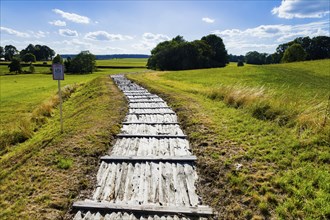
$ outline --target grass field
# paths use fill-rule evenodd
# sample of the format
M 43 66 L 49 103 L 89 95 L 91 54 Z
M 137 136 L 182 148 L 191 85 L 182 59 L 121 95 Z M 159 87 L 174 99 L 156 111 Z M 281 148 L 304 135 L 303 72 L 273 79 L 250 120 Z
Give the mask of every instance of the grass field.
M 118 59 L 100 60 L 96 60 L 96 65 L 99 66 L 126 66 L 141 67 L 145 67 L 147 63 L 148 58 L 124 58 L 122 59 Z
M 96 73 L 84 75 L 65 75 L 65 80 L 61 82 L 62 91 L 64 98 L 63 112 L 64 122 L 64 134 L 59 133 L 59 115 L 58 108 L 59 100 L 57 94 L 57 81 L 52 80 L 52 74 L 32 74 L 4 75 L 0 76 L 0 112 L 1 116 L 0 151 L 0 219 L 56 219 L 63 218 L 68 210 L 72 200 L 83 190 L 90 190 L 94 183 L 91 177 L 96 171 L 98 163 L 98 156 L 102 154 L 108 149 L 113 135 L 119 131 L 119 123 L 123 120 L 126 110 L 126 106 L 123 96 L 109 78 L 108 75 L 125 72 L 141 71 L 141 69 L 98 69 Z
M 52 101 L 52 97 L 57 93 L 57 81 L 54 81 L 51 74 L 22 74 L 18 75 L 1 76 L 0 81 L 1 85 L 0 92 L 1 106 L 0 110 L 1 118 L 0 124 L 1 128 L 0 137 L 0 155 L 4 153 L 1 151 L 7 151 L 9 145 L 13 145 L 9 142 L 19 142 L 31 134 L 31 132 L 26 131 L 26 124 L 26 120 L 30 120 L 35 114 L 38 107 L 39 106 Z M 131 71 L 140 71 L 135 69 L 123 70 L 119 69 L 111 70 L 104 70 L 100 69 L 99 71 L 92 74 L 82 75 L 66 75 L 65 80 L 61 82 L 61 86 L 71 85 L 85 83 L 99 76 L 116 73 Z M 36 130 L 35 125 L 29 125 L 30 126 L 27 130 Z
M 146 67 L 147 62 L 148 58 L 124 58 L 122 59 L 118 59 L 100 60 L 96 60 L 96 65 L 99 66 L 108 66 L 127 67 Z M 44 74 L 51 73 L 51 72 L 49 67 L 43 67 L 37 66 L 39 67 L 35 67 L 35 73 L 46 73 Z M 8 65 L 0 65 L 0 76 L 2 75 L 15 74 L 13 73 L 9 73 Z M 22 71 L 29 71 L 29 67 L 22 67 Z M 34 63 L 32 64 L 43 64 L 43 61 L 38 61 Z M 51 65 L 51 61 L 47 61 L 47 65 Z M 2 63 L 10 64 L 9 63 L 11 62 L 6 62 L 2 61 Z
M 328 219 L 330 215 L 330 129 L 329 106 L 330 60 L 258 66 L 247 65 L 239 68 L 232 64 L 224 68 L 199 70 L 134 74 L 128 76 L 164 97 L 175 110 L 190 139 L 194 154 L 198 155 L 199 189 L 205 202 L 211 205 L 226 219 Z
M 64 133 L 60 133 L 58 108 L 54 108 L 53 117 L 49 117 L 46 123 L 27 140 L 23 143 L 12 146 L 0 158 L 0 219 L 63 219 L 70 208 L 73 199 L 81 193 L 87 193 L 93 188 L 95 175 L 98 165 L 98 158 L 106 152 L 114 135 L 120 131 L 119 123 L 123 120 L 127 107 L 122 95 L 107 75 L 96 75 L 87 79 L 77 78 L 68 80 L 81 82 L 85 81 L 83 85 L 78 86 L 70 98 L 65 101 L 63 106 L 64 126 Z M 39 82 L 39 86 L 45 86 L 45 92 L 39 96 L 39 100 L 31 100 L 31 105 L 23 111 L 27 111 L 42 102 L 43 98 L 53 94 L 53 85 L 35 75 L 31 81 Z M 12 100 L 12 112 L 18 121 L 22 112 L 16 112 L 14 106 L 25 106 L 21 104 L 15 104 Z M 19 101 L 23 97 L 27 98 L 30 94 L 20 94 L 11 98 Z M 31 83 L 29 91 L 33 94 L 38 94 L 39 90 L 33 91 Z M 1 84 L 8 84 L 2 80 Z M 8 127 L 2 125 L 2 129 Z M 25 93 L 22 88 L 21 93 Z

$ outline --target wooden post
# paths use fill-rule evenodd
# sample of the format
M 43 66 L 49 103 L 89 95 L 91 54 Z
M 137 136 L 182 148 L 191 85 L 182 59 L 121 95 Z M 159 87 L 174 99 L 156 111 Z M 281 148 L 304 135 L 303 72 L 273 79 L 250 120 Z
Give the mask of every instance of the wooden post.
M 63 125 L 62 108 L 62 98 L 61 89 L 60 80 L 64 80 L 64 68 L 62 64 L 58 63 L 52 65 L 53 79 L 54 80 L 58 80 L 58 94 L 60 102 L 60 128 L 61 126 L 60 132 L 63 133 Z
M 63 133 L 63 125 L 62 110 L 62 98 L 61 89 L 60 80 L 58 80 L 58 92 L 60 103 L 60 119 L 61 133 Z

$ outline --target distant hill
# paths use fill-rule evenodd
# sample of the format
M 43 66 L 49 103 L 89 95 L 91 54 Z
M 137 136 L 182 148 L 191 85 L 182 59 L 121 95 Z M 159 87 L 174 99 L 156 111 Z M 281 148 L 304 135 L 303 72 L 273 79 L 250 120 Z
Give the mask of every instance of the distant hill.
M 113 54 L 111 55 L 95 55 L 97 60 L 102 60 L 113 59 L 130 58 L 149 58 L 149 55 L 141 54 Z M 74 57 L 78 54 L 61 54 L 61 57 L 65 59 L 69 57 L 73 58 Z

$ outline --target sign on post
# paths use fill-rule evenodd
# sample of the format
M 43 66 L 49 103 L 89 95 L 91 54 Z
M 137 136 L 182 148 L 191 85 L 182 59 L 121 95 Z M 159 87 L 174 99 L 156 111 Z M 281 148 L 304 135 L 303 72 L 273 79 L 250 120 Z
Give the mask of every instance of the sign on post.
M 63 65 L 61 64 L 54 64 L 52 65 L 53 75 L 53 80 L 64 80 L 64 74 Z
M 53 80 L 58 80 L 58 91 L 60 102 L 60 119 L 61 129 L 61 133 L 63 133 L 63 127 L 62 110 L 62 100 L 61 89 L 60 80 L 64 80 L 64 69 L 62 64 L 53 64 L 52 67 L 53 76 Z

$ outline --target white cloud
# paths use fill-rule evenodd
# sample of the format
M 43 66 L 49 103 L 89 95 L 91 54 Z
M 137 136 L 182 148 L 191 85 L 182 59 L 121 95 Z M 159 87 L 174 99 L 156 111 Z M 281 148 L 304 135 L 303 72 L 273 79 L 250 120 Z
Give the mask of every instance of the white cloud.
M 215 20 L 207 17 L 203 17 L 205 18 L 202 18 L 202 22 L 203 21 L 207 23 L 214 23 L 215 21 Z
M 278 45 L 279 44 L 287 42 L 293 40 L 298 37 L 307 37 L 305 36 L 313 37 L 323 35 L 327 36 L 330 34 L 328 29 L 330 22 L 326 20 L 322 21 L 304 24 L 296 25 L 285 25 L 281 24 L 275 25 L 261 25 L 256 27 L 245 29 L 238 29 L 216 30 L 211 33 L 216 34 L 223 38 L 226 47 L 230 53 L 243 54 L 251 50 L 257 50 L 261 52 L 273 53 Z
M 89 24 L 90 22 L 90 18 L 89 18 L 85 16 L 80 15 L 73 13 L 65 12 L 59 9 L 53 9 L 53 13 L 54 12 L 60 15 L 64 18 L 68 20 L 76 23 Z
M 48 23 L 55 26 L 62 26 L 60 27 L 66 26 L 66 22 L 64 21 L 59 20 L 55 20 Z
M 320 18 L 324 16 L 330 12 L 330 4 L 328 0 L 282 0 L 281 5 L 272 9 L 272 14 L 276 15 L 281 18 L 289 19 L 296 18 Z
M 31 35 L 32 36 L 39 39 L 40 38 L 42 38 L 47 37 L 45 36 L 49 34 L 49 32 L 37 31 L 38 32 L 30 31 Z
M 62 36 L 73 37 L 77 37 L 78 35 L 77 31 L 68 29 L 59 29 L 59 34 Z
M 169 40 L 171 39 L 166 35 L 162 34 L 155 34 L 147 32 L 142 35 L 142 40 L 139 42 L 132 45 L 130 46 L 139 52 L 141 53 L 145 53 L 150 52 L 150 50 L 154 48 L 158 43 Z
M 160 42 L 169 40 L 170 38 L 168 36 L 161 34 L 145 33 L 144 33 L 142 37 L 144 39 L 142 40 L 149 41 Z
M 4 27 L 0 27 L 1 33 L 3 33 L 16 36 L 18 37 L 22 37 L 26 38 L 31 36 L 27 33 L 21 32 L 10 28 Z
M 158 43 L 148 42 L 143 42 L 142 40 L 142 42 L 134 44 L 131 47 L 133 48 L 139 52 L 143 51 L 144 54 L 147 51 L 149 51 L 154 48 L 157 44 Z
M 105 31 L 96 31 L 94 32 L 90 32 L 85 35 L 85 39 L 93 40 L 98 41 L 108 41 L 125 40 L 129 40 L 133 39 L 133 37 L 125 35 L 117 34 L 111 34 Z

